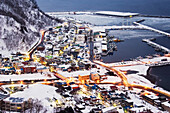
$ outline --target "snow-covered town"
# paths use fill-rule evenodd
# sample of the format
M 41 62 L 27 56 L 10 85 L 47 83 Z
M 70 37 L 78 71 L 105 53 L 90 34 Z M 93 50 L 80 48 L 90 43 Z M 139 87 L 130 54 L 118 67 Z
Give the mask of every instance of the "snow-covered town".
M 27 51 L 20 51 L 13 53 L 9 57 L 1 55 L 0 62 L 0 85 L 1 83 L 0 92 L 0 108 L 2 112 L 10 112 L 41 113 L 47 112 L 52 113 L 108 113 L 166 113 L 170 112 L 170 93 L 162 88 L 152 83 L 146 78 L 147 72 L 150 67 L 156 66 L 169 65 L 170 63 L 170 55 L 167 53 L 162 56 L 158 55 L 152 56 L 145 58 L 138 57 L 138 58 L 126 61 L 111 63 L 104 63 L 101 58 L 101 56 L 105 56 L 117 50 L 116 42 L 118 43 L 124 40 L 109 36 L 106 29 L 121 29 L 121 26 L 104 26 L 97 27 L 85 22 L 71 18 L 64 18 L 63 22 L 51 27 L 47 27 L 40 31 L 41 35 L 40 39 Z M 133 25 L 128 27 L 145 29 L 146 27 L 139 25 Z M 129 13 L 116 13 L 114 11 L 112 15 L 119 14 L 125 16 L 129 15 Z M 108 12 L 97 12 L 106 14 Z

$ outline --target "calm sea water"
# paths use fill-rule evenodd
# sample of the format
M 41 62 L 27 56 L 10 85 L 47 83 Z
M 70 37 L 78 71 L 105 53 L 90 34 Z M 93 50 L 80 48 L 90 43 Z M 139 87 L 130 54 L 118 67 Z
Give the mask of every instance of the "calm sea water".
M 169 3 L 170 5 L 170 0 L 37 0 L 39 7 L 44 11 L 49 11 L 47 12 L 54 11 L 97 11 L 101 10 L 118 11 L 122 11 L 137 12 L 142 14 L 159 15 L 169 15 L 170 17 L 170 10 Z
M 65 11 L 101 11 L 105 10 L 112 11 L 116 11 L 133 12 L 150 15 L 161 15 L 170 16 L 170 10 L 169 3 L 170 5 L 170 0 L 37 0 L 37 2 L 39 6 L 42 10 L 46 12 Z M 145 57 L 147 55 L 151 55 L 156 53 L 153 48 L 147 45 L 146 43 L 142 42 L 143 37 L 144 38 L 156 38 L 156 42 L 170 49 L 170 38 L 148 31 L 142 30 L 119 30 L 115 31 L 110 31 L 110 33 L 108 34 L 121 38 L 125 40 L 125 42 L 117 43 L 118 51 L 114 52 L 113 55 L 103 57 L 104 62 L 115 62 L 123 60 L 128 60 L 131 58 L 135 58 L 139 56 Z M 77 15 L 73 15 L 71 16 L 77 19 L 86 21 L 96 25 L 121 25 L 122 23 L 126 23 L 127 20 L 121 19 L 123 18 L 107 17 L 101 16 Z M 163 66 L 165 67 L 160 67 L 152 68 L 150 72 L 152 74 L 158 76 L 158 80 L 157 85 L 162 87 L 170 91 L 170 81 L 169 83 L 170 77 L 170 66 Z M 153 27 L 170 33 L 170 19 L 150 18 L 144 18 L 146 21 L 142 23 Z M 129 20 L 128 19 L 129 24 L 134 21 L 142 19 L 144 19 L 140 17 L 136 17 Z
M 169 69 L 170 71 L 170 66 L 164 66 L 162 67 L 155 67 L 150 70 L 150 74 L 157 76 L 157 85 L 162 87 L 167 90 L 170 91 L 170 86 L 169 88 L 170 84 L 170 81 L 169 83 L 170 77 L 170 73 Z

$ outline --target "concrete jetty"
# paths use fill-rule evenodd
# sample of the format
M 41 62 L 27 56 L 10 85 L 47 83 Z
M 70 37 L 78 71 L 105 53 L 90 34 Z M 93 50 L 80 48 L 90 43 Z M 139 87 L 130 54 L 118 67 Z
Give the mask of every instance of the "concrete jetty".
M 134 22 L 132 23 L 141 27 L 143 27 L 143 29 L 149 30 L 155 32 L 156 32 L 163 35 L 170 37 L 170 33 L 165 32 L 151 27 L 138 23 L 136 22 Z
M 151 41 L 150 39 L 142 39 L 142 41 L 143 41 L 154 47 L 159 49 L 163 51 L 161 52 L 165 52 L 170 53 L 170 50 L 167 48 L 156 43 Z

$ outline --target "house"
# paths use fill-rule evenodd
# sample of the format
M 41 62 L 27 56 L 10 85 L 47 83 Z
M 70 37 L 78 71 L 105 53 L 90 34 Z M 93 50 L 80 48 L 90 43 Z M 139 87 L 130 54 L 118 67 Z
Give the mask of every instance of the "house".
M 36 72 L 36 67 L 32 65 L 28 66 L 29 65 L 23 67 L 23 72 L 26 73 L 32 73 Z
M 47 67 L 43 66 L 39 66 L 37 67 L 36 68 L 37 72 L 41 73 L 44 72 L 48 72 L 49 70 Z
M 31 99 L 25 100 L 24 98 L 16 97 L 17 98 L 13 97 L 9 97 L 5 99 L 1 102 L 1 110 L 9 111 L 12 112 L 10 111 L 15 112 L 22 112 L 31 107 L 31 103 L 32 103 Z
M 149 103 L 153 105 L 154 105 L 156 99 L 157 100 L 160 98 L 158 96 L 154 95 L 142 95 L 143 100 L 144 100 Z
M 167 102 L 163 102 L 162 105 L 162 106 L 166 111 L 170 112 L 170 101 L 165 101 Z
M 122 102 L 122 107 L 123 105 L 126 109 L 126 107 L 129 108 L 133 107 L 133 100 L 129 99 L 124 100 Z

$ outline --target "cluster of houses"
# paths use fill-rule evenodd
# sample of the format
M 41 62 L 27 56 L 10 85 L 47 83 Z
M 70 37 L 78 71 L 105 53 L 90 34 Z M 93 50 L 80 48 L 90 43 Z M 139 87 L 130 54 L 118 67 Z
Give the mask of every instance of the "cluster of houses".
M 76 22 L 72 19 L 68 19 L 68 22 L 59 25 L 52 30 L 50 30 L 45 34 L 44 45 L 40 45 L 42 49 L 37 49 L 33 54 L 32 59 L 29 59 L 27 55 L 18 52 L 15 54 L 11 54 L 11 58 L 6 58 L 0 57 L 0 73 L 4 75 L 16 74 L 33 73 L 42 73 L 50 71 L 56 73 L 64 75 L 70 79 L 71 75 L 81 84 L 77 84 L 72 81 L 68 82 L 60 80 L 54 81 L 53 86 L 46 86 L 36 85 L 31 88 L 28 87 L 16 92 L 9 97 L 5 99 L 1 100 L 0 106 L 1 110 L 10 111 L 23 112 L 28 109 L 32 108 L 32 99 L 21 95 L 27 95 L 31 90 L 35 97 L 36 98 L 40 98 L 33 92 L 36 91 L 32 88 L 38 88 L 43 87 L 44 94 L 38 94 L 39 95 L 44 95 L 44 99 L 49 102 L 51 106 L 60 112 L 64 108 L 71 107 L 73 111 L 77 112 L 88 113 L 88 112 L 95 113 L 117 113 L 121 112 L 140 113 L 151 113 L 152 110 L 144 104 L 137 104 L 131 96 L 134 92 L 138 99 L 146 101 L 152 105 L 157 107 L 161 110 L 166 110 L 170 112 L 170 104 L 166 97 L 162 96 L 149 95 L 145 95 L 142 91 L 137 94 L 133 90 L 128 90 L 123 86 L 117 86 L 109 84 L 98 84 L 107 78 L 104 71 L 99 72 L 100 68 L 97 67 L 97 65 L 93 64 L 88 60 L 91 56 L 90 43 L 86 43 L 90 40 L 92 31 L 89 29 L 88 25 L 80 22 Z M 109 40 L 106 38 L 107 34 L 103 32 L 98 32 L 100 33 L 93 34 L 95 43 L 93 48 L 96 55 L 105 51 L 106 53 L 108 50 L 108 44 Z M 91 72 L 92 68 L 96 70 L 96 72 Z M 47 99 L 46 95 L 51 95 Z M 51 89 L 54 89 L 52 94 Z M 81 70 L 83 73 L 81 76 Z M 88 81 L 93 81 L 91 83 Z M 60 99 L 57 97 L 61 97 Z

